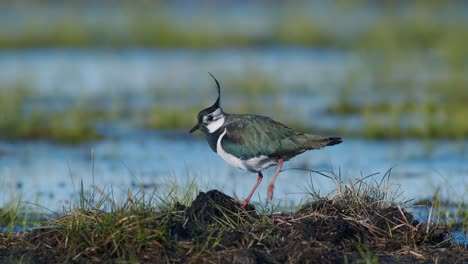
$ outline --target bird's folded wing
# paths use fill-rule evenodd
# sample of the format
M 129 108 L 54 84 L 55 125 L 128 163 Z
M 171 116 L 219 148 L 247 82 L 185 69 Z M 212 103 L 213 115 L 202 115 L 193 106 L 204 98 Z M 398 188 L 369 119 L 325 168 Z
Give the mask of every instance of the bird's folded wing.
M 225 151 L 242 159 L 248 159 L 264 155 L 270 157 L 279 157 L 293 153 L 298 151 L 302 146 L 290 136 L 304 135 L 286 126 L 267 117 L 259 116 L 246 116 L 240 120 L 231 123 L 226 126 L 226 133 L 221 142 L 221 146 Z

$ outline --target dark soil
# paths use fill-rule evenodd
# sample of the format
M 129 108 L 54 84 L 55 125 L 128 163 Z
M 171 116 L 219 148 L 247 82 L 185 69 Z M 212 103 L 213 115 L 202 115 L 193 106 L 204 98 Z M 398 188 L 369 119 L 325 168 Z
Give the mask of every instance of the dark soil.
M 389 206 L 354 208 L 334 199 L 323 199 L 308 204 L 295 213 L 286 213 L 266 215 L 258 213 L 252 205 L 244 209 L 232 198 L 216 190 L 205 193 L 201 192 L 189 208 L 178 203 L 171 218 L 163 218 L 169 230 L 165 239 L 159 238 L 158 249 L 148 246 L 143 248 L 137 257 L 138 262 L 151 263 L 349 263 L 362 263 L 368 261 L 383 263 L 468 263 L 468 251 L 451 240 L 449 230 L 443 226 L 428 226 L 415 220 L 412 215 L 397 206 Z M 64 259 L 54 257 L 43 241 L 57 239 L 51 232 L 39 229 L 28 234 L 0 235 L 0 262 L 23 258 L 33 263 L 51 263 Z M 103 262 L 91 254 L 68 259 L 66 262 L 72 263 Z M 156 220 L 152 224 L 156 229 L 162 220 Z M 106 262 L 113 262 L 121 258 L 107 259 Z

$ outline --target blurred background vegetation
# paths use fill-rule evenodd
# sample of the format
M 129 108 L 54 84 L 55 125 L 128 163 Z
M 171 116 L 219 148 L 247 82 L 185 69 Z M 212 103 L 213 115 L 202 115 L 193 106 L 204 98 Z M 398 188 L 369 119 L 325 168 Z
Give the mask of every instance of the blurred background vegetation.
M 0 138 L 10 140 L 33 139 L 50 139 L 58 142 L 75 143 L 102 138 L 107 135 L 100 125 L 132 120 L 130 126 L 147 129 L 186 129 L 191 127 L 199 110 L 211 104 L 214 98 L 211 80 L 205 71 L 212 71 L 222 83 L 227 112 L 254 113 L 272 116 L 289 125 L 324 133 L 378 139 L 410 138 L 463 140 L 468 137 L 468 10 L 466 1 L 338 1 L 331 3 L 320 1 L 293 1 L 287 4 L 277 1 L 138 1 L 30 1 L 3 1 L 0 10 L 0 58 L 32 57 L 47 70 L 49 54 L 56 57 L 56 52 L 81 50 L 77 55 L 99 53 L 121 56 L 122 51 L 135 50 L 163 55 L 155 57 L 178 56 L 183 69 L 184 55 L 195 53 L 201 63 L 206 55 L 218 52 L 231 54 L 210 69 L 192 63 L 193 69 L 173 73 L 137 89 L 138 83 L 130 83 L 117 94 L 112 86 L 90 94 L 74 88 L 64 95 L 38 88 L 38 82 L 24 69 L 15 69 L 15 78 L 0 77 Z M 294 76 L 294 69 L 267 70 L 281 63 L 282 57 L 275 57 L 277 50 L 293 58 L 315 54 L 339 57 L 335 63 L 339 67 L 341 58 L 353 58 L 352 66 L 339 76 L 326 76 L 321 85 Z M 249 62 L 248 57 L 266 53 L 265 63 Z M 237 57 L 242 57 L 239 70 L 233 74 L 225 64 L 238 65 Z M 55 100 L 63 102 L 60 107 L 50 107 Z M 73 82 L 76 78 L 65 75 L 63 79 Z M 299 71 L 305 76 L 309 74 L 306 68 Z M 320 125 L 322 119 L 328 125 Z M 276 58 L 269 62 L 268 56 Z

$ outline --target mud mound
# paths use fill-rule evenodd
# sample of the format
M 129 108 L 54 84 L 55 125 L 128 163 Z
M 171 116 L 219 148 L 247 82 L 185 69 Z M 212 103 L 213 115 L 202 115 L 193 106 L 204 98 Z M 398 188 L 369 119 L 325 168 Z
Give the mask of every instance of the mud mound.
M 400 207 L 386 203 L 382 204 L 375 203 L 371 200 L 366 204 L 357 205 L 352 201 L 344 201 L 340 199 L 320 199 L 304 206 L 297 213 L 286 213 L 270 215 L 266 218 L 258 218 L 254 221 L 240 227 L 235 231 L 243 236 L 233 236 L 231 231 L 225 230 L 228 239 L 223 239 L 224 246 L 232 250 L 218 251 L 219 254 L 211 254 L 208 259 L 202 259 L 221 263 L 228 259 L 234 262 L 240 259 L 252 263 L 316 262 L 321 263 L 332 263 L 348 261 L 354 261 L 368 257 L 365 252 L 372 252 L 374 258 L 380 262 L 387 263 L 399 262 L 404 263 L 430 263 L 436 258 L 441 263 L 462 263 L 468 256 L 465 250 L 462 254 L 451 252 L 452 248 L 456 252 L 459 247 L 450 240 L 448 229 L 444 226 L 428 226 L 415 220 L 413 216 Z M 238 248 L 244 241 L 257 242 L 257 236 L 266 236 L 257 246 L 242 250 Z M 232 202 L 230 197 L 215 191 L 218 196 L 226 198 L 219 205 L 226 201 Z M 211 223 L 209 216 L 218 214 L 210 212 L 206 214 L 205 223 Z M 242 210 L 237 207 L 238 213 L 242 214 Z M 200 212 L 201 216 L 205 214 Z
M 218 223 L 225 221 L 233 221 L 236 223 L 243 221 L 249 217 L 254 215 L 255 207 L 250 204 L 243 208 L 240 203 L 233 198 L 223 193 L 216 190 L 212 190 L 205 193 L 201 191 L 199 194 L 190 206 L 186 209 L 185 214 L 188 219 L 188 223 L 194 225 L 208 225 Z
M 234 239 L 233 236 L 237 237 L 239 233 L 235 230 L 227 230 L 224 226 L 238 226 L 254 222 L 258 216 L 254 206 L 250 204 L 245 208 L 241 206 L 240 202 L 225 194 L 216 190 L 212 190 L 207 192 L 200 192 L 196 198 L 188 208 L 177 203 L 176 210 L 180 212 L 177 217 L 172 218 L 170 222 L 171 230 L 172 235 L 180 239 L 192 239 L 212 235 L 222 229 L 225 235 L 222 239 L 225 241 Z M 212 233 L 207 233 L 208 230 L 212 230 Z
M 355 204 L 332 199 L 323 199 L 309 203 L 295 213 L 285 213 L 260 216 L 250 204 L 245 210 L 233 198 L 215 190 L 205 193 L 201 192 L 191 206 L 184 210 L 185 230 L 191 233 L 186 239 L 207 241 L 216 235 L 217 239 L 215 250 L 206 254 L 200 254 L 190 260 L 194 261 L 220 263 L 331 263 L 360 260 L 371 256 L 365 256 L 366 252 L 372 252 L 372 257 L 382 263 L 432 263 L 435 256 L 440 263 L 462 263 L 467 254 L 451 253 L 453 248 L 456 253 L 458 247 L 448 239 L 448 230 L 443 227 L 428 228 L 414 219 L 412 215 L 397 206 L 384 206 L 371 203 L 355 208 Z M 441 250 L 446 253 L 441 255 Z
M 447 227 L 435 225 L 428 226 L 414 220 L 413 216 L 398 206 L 374 202 L 364 203 L 342 198 L 322 199 L 309 203 L 296 212 L 268 214 L 259 212 L 251 205 L 244 209 L 233 198 L 215 190 L 204 193 L 200 192 L 189 207 L 178 204 L 160 211 L 152 209 L 119 213 L 108 213 L 100 211 L 78 212 L 60 217 L 45 227 L 19 236 L 0 239 L 0 260 L 28 259 L 33 263 L 92 263 L 137 261 L 141 263 L 337 263 L 351 262 L 408 263 L 467 263 L 468 251 L 452 241 Z M 103 225 L 105 218 L 110 225 Z
M 404 243 L 410 241 L 415 245 L 430 245 L 449 246 L 450 242 L 448 238 L 449 234 L 448 228 L 442 225 L 429 227 L 425 223 L 421 223 L 414 219 L 413 215 L 407 212 L 401 207 L 389 204 L 387 205 L 376 205 L 371 202 L 367 204 L 362 204 L 358 206 L 352 202 L 348 203 L 338 199 L 323 199 L 309 203 L 304 206 L 294 215 L 298 216 L 303 215 L 303 220 L 300 225 L 306 225 L 305 234 L 313 234 L 318 241 L 325 237 L 327 240 L 342 241 L 350 238 L 360 242 L 372 243 L 373 245 L 381 247 L 387 250 L 398 250 L 403 248 L 408 244 Z M 329 219 L 329 221 L 320 221 L 320 219 Z

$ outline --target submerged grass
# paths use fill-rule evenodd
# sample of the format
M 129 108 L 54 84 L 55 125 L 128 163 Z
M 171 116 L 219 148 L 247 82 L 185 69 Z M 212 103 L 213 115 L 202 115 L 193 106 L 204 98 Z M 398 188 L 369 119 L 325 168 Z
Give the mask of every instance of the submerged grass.
M 103 136 L 98 131 L 97 124 L 105 122 L 109 123 L 122 121 L 131 122 L 134 127 L 157 129 L 188 129 L 194 125 L 199 111 L 208 105 L 201 105 L 190 107 L 183 105 L 161 105 L 156 103 L 148 108 L 133 108 L 126 100 L 128 95 L 124 94 L 112 97 L 93 98 L 83 97 L 71 100 L 70 98 L 55 96 L 53 100 L 60 105 L 59 110 L 46 106 L 51 98 L 39 96 L 30 83 L 19 82 L 13 85 L 3 86 L 0 90 L 0 139 L 9 140 L 49 140 L 60 143 L 80 143 L 99 139 Z M 265 93 L 274 94 L 278 93 L 279 87 L 262 75 L 258 76 L 248 75 L 227 81 L 229 87 L 240 87 L 230 94 L 240 96 L 243 101 L 247 95 L 250 103 L 236 104 L 233 110 L 246 113 L 250 111 L 257 112 L 261 109 L 266 110 L 263 104 L 253 104 L 254 101 Z M 167 96 L 159 86 L 158 89 L 147 91 L 145 96 L 153 98 L 155 102 L 164 101 Z M 272 109 L 267 109 L 272 113 L 282 114 L 282 112 L 278 105 Z M 192 101 L 183 94 L 177 97 L 177 101 Z M 105 105 L 98 102 L 105 101 Z
M 100 137 L 95 128 L 94 124 L 99 118 L 103 119 L 104 113 L 86 107 L 80 106 L 66 108 L 61 111 L 55 111 L 31 108 L 32 103 L 37 99 L 38 95 L 33 92 L 30 84 L 19 84 L 7 87 L 1 87 L 0 92 L 0 139 L 13 140 L 34 140 L 43 139 L 50 140 L 61 143 L 76 143 L 99 139 Z
M 311 123 L 307 112 L 302 116 L 298 115 L 300 108 L 291 112 L 284 97 L 287 89 L 288 93 L 294 93 L 288 88 L 279 86 L 279 81 L 272 77 L 256 72 L 235 78 L 227 78 L 223 85 L 230 88 L 225 90 L 225 98 L 232 101 L 223 101 L 223 107 L 229 113 L 249 113 L 269 116 L 294 128 L 315 133 L 328 133 L 376 139 L 417 138 L 427 140 L 444 138 L 462 141 L 468 137 L 468 121 L 465 117 L 468 112 L 465 102 L 468 98 L 467 90 L 462 88 L 468 84 L 465 76 L 454 74 L 445 80 L 429 80 L 429 85 L 422 88 L 412 79 L 397 83 L 387 76 L 386 67 L 372 70 L 377 74 L 371 80 L 377 88 L 368 90 L 357 90 L 360 81 L 353 77 L 342 89 L 335 103 L 324 109 L 325 114 L 342 118 L 358 116 L 362 122 L 359 127 L 348 127 L 341 125 L 333 130 L 321 131 Z M 106 136 L 99 133 L 97 124 L 123 121 L 130 122 L 133 127 L 148 129 L 188 129 L 195 124 L 198 112 L 214 102 L 204 99 L 204 104 L 190 105 L 170 105 L 169 100 L 188 102 L 197 101 L 182 94 L 173 99 L 160 87 L 155 91 L 148 91 L 145 96 L 153 99 L 155 103 L 146 108 L 134 108 L 125 102 L 125 95 L 99 99 L 82 97 L 69 104 L 65 103 L 60 111 L 34 107 L 43 100 L 33 91 L 31 84 L 18 82 L 15 86 L 3 87 L 0 91 L 0 138 L 8 140 L 50 140 L 61 143 L 77 143 L 95 140 Z M 95 103 L 105 99 L 105 105 Z M 300 91 L 306 96 L 313 96 L 304 91 Z M 363 76 L 369 70 L 363 69 Z
M 34 212 L 33 209 L 26 207 L 21 205 L 21 202 L 17 202 L 3 207 L 5 208 L 0 208 L 0 229 L 3 232 L 19 232 L 30 229 L 31 227 L 36 226 L 41 223 L 42 219 L 41 218 L 41 214 Z
M 196 189 L 192 186 L 182 197 L 176 194 L 177 190 L 161 193 L 157 190 L 151 195 L 129 193 L 125 202 L 120 204 L 113 200 L 113 192 L 107 193 L 97 189 L 89 194 L 82 191 L 82 200 L 79 207 L 65 212 L 61 217 L 49 219 L 33 230 L 25 233 L 3 233 L 0 237 L 0 258 L 14 260 L 21 259 L 37 263 L 64 262 L 100 262 L 176 263 L 199 262 L 221 263 L 230 262 L 269 263 L 300 262 L 312 259 L 319 260 L 323 263 L 374 261 L 409 263 L 431 263 L 435 261 L 456 263 L 461 262 L 468 257 L 468 252 L 453 242 L 445 224 L 435 223 L 430 225 L 418 222 L 405 209 L 404 204 L 398 203 L 386 187 L 388 173 L 380 181 L 372 183 L 372 175 L 347 184 L 338 176 L 331 175 L 337 183 L 337 191 L 332 195 L 323 197 L 312 191 L 312 201 L 302 206 L 294 212 L 270 212 L 266 209 L 256 210 L 252 204 L 244 209 L 230 197 L 215 190 L 206 193 L 200 192 L 194 201 Z
M 77 8 L 64 6 L 58 10 L 51 8 L 52 11 L 36 8 L 36 13 L 30 12 L 29 18 L 17 24 L 13 31 L 7 27 L 0 33 L 0 48 L 64 47 L 73 48 L 108 47 L 112 48 L 139 47 L 174 48 L 187 48 L 204 49 L 208 48 L 260 46 L 274 44 L 317 45 L 333 44 L 335 39 L 325 30 L 315 25 L 305 13 L 298 17 L 288 13 L 280 16 L 271 27 L 267 27 L 268 32 L 261 34 L 253 34 L 243 30 L 225 30 L 229 25 L 211 8 L 199 8 L 189 17 L 185 17 L 181 23 L 174 22 L 174 16 L 182 15 L 173 12 L 170 7 L 160 4 L 152 5 L 127 5 L 113 6 L 109 8 L 114 13 L 103 10 L 101 16 L 94 18 L 95 23 L 90 23 L 85 6 L 77 12 Z M 46 20 L 41 16 L 45 13 L 62 22 L 52 25 L 48 25 Z M 270 24 L 273 18 L 261 14 L 259 18 Z
M 340 90 L 338 100 L 326 109 L 326 113 L 342 117 L 357 116 L 362 120 L 362 127 L 357 129 L 342 128 L 342 133 L 348 133 L 376 139 L 401 138 L 406 138 L 410 137 L 424 139 L 444 138 L 463 141 L 468 135 L 468 120 L 464 118 L 468 113 L 465 102 L 468 97 L 468 79 L 466 73 L 468 69 L 466 64 L 453 63 L 441 53 L 423 54 L 414 51 L 402 50 L 398 48 L 396 51 L 385 53 L 375 49 L 371 55 L 366 52 L 361 52 L 363 63 L 361 67 L 354 70 Z M 464 61 L 468 61 L 467 55 L 462 55 Z
M 41 214 L 33 210 L 31 206 L 26 205 L 22 203 L 18 193 L 5 185 L 1 184 L 0 188 L 2 191 L 3 196 L 8 195 L 12 197 L 7 201 L 3 201 L 3 206 L 0 210 L 0 232 L 20 232 L 28 229 L 39 224 L 44 220 L 41 216 Z
M 103 15 L 95 18 L 99 23 L 90 18 L 86 5 L 81 5 L 50 10 L 40 6 L 31 8 L 29 16 L 13 30 L 4 27 L 0 31 L 0 48 L 63 47 L 113 47 L 145 47 L 209 49 L 223 47 L 257 47 L 274 46 L 331 47 L 357 54 L 365 66 L 351 73 L 349 78 L 342 83 L 339 100 L 328 108 L 328 113 L 340 117 L 357 114 L 363 122 L 359 129 L 342 126 L 331 133 L 381 139 L 414 137 L 428 140 L 436 138 L 448 138 L 462 141 L 468 137 L 468 125 L 466 101 L 468 97 L 467 61 L 468 57 L 464 43 L 468 43 L 468 24 L 463 13 L 456 12 L 458 5 L 466 6 L 456 0 L 448 4 L 438 4 L 433 1 L 416 1 L 409 3 L 388 2 L 374 5 L 360 1 L 344 1 L 330 6 L 329 18 L 338 17 L 341 25 L 353 25 L 349 34 L 342 28 L 330 28 L 330 23 L 311 16 L 310 10 L 300 2 L 287 8 L 266 8 L 256 19 L 263 22 L 265 28 L 262 32 L 236 30 L 229 27 L 229 11 L 224 18 L 208 6 L 196 9 L 191 17 L 186 17 L 188 23 L 176 22 L 174 18 L 182 11 L 163 5 L 113 5 L 101 10 Z M 1 137 L 9 139 L 50 139 L 60 142 L 79 142 L 99 138 L 94 125 L 102 116 L 100 112 L 83 107 L 73 108 L 55 115 L 39 113 L 34 115 L 24 114 L 23 103 L 31 92 L 26 89 L 14 89 L 15 92 L 0 90 L 0 121 Z M 281 97 L 286 90 L 274 76 L 266 76 L 255 70 L 257 65 L 247 65 L 247 69 L 242 76 L 230 77 L 224 80 L 240 94 L 249 98 L 248 103 L 241 103 L 231 108 L 232 112 L 247 113 L 265 113 L 283 121 L 291 120 L 293 126 L 306 129 L 314 125 L 301 121 L 306 118 L 284 118 L 287 112 L 280 104 L 273 103 L 264 108 L 261 104 L 266 93 Z M 180 108 L 157 105 L 141 114 L 146 117 L 141 127 L 159 129 L 188 128 L 193 125 L 197 112 L 207 106 Z M 371 14 L 377 13 L 368 23 L 356 23 L 355 14 L 366 14 L 367 8 Z M 50 25 L 48 16 L 42 13 L 49 14 L 61 22 Z M 114 112 L 103 114 L 116 121 L 120 116 Z M 237 101 L 247 101 L 244 96 Z M 163 95 L 167 91 L 157 91 Z
M 445 196 L 450 197 L 451 201 L 445 200 L 440 198 L 441 192 L 439 189 L 430 199 L 424 199 L 414 202 L 415 209 L 420 210 L 420 207 L 426 209 L 423 213 L 427 218 L 427 223 L 435 222 L 437 223 L 442 222 L 446 224 L 448 228 L 456 231 L 454 236 L 466 249 L 468 246 L 468 212 L 466 202 L 466 194 L 459 197 L 454 193 L 444 194 Z
M 197 122 L 197 118 L 198 112 L 207 107 L 206 105 L 182 109 L 178 108 L 152 107 L 150 110 L 143 114 L 145 117 L 144 128 L 163 130 L 176 129 L 182 129 L 187 130 L 194 126 Z M 299 120 L 287 120 L 285 109 L 281 105 L 275 104 L 267 104 L 269 105 L 259 104 L 243 103 L 232 106 L 228 106 L 224 108 L 228 113 L 247 114 L 258 114 L 273 117 L 286 124 L 297 129 L 306 131 L 311 129 L 307 123 L 302 122 Z
M 224 9 L 221 16 L 214 6 L 202 5 L 192 10 L 191 16 L 186 16 L 184 9 L 177 11 L 170 5 L 159 4 L 121 5 L 110 5 L 96 13 L 89 11 L 93 9 L 82 4 L 67 5 L 45 8 L 39 5 L 18 13 L 25 18 L 14 26 L 5 27 L 0 33 L 0 48 L 65 47 L 81 48 L 100 47 L 120 48 L 125 47 L 194 48 L 242 47 L 273 45 L 285 45 L 346 48 L 365 47 L 391 48 L 396 46 L 403 48 L 432 48 L 439 45 L 445 49 L 462 51 L 468 37 L 467 26 L 462 14 L 453 12 L 458 5 L 461 10 L 465 6 L 458 1 L 449 1 L 452 5 L 436 5 L 426 1 L 414 1 L 407 3 L 370 4 L 365 1 L 345 1 L 329 5 L 319 6 L 317 8 L 327 7 L 327 19 L 312 15 L 312 8 L 300 1 L 294 4 L 270 6 L 260 9 L 251 10 L 247 4 L 246 11 L 254 12 L 255 20 L 247 21 L 246 27 L 257 28 L 259 24 L 264 26 L 252 32 L 248 30 L 241 30 L 230 25 L 233 19 L 241 19 L 245 17 L 234 17 Z M 356 10 L 364 10 L 377 16 L 367 23 L 356 23 L 361 18 L 356 18 Z M 329 20 L 335 18 L 338 22 L 334 24 L 354 25 L 353 34 L 342 33 L 343 29 L 330 26 Z M 49 24 L 47 18 L 52 18 L 60 23 Z M 182 16 L 178 22 L 175 16 Z
M 282 99 L 282 94 L 278 92 L 268 97 L 262 92 L 257 93 L 253 88 L 247 95 L 234 93 L 226 97 L 235 100 L 223 103 L 225 111 L 229 113 L 246 113 L 266 115 L 297 129 L 305 131 L 313 131 L 317 133 L 328 133 L 376 139 L 388 139 L 413 137 L 427 140 L 444 138 L 463 141 L 468 135 L 468 123 L 465 117 L 468 110 L 464 102 L 467 95 L 464 91 L 451 95 L 451 91 L 447 88 L 436 92 L 427 92 L 435 95 L 423 100 L 409 100 L 403 99 L 399 102 L 369 100 L 362 103 L 353 101 L 358 93 L 350 96 L 340 96 L 337 104 L 332 105 L 326 110 L 327 114 L 340 117 L 357 116 L 362 120 L 362 127 L 351 127 L 341 126 L 329 131 L 320 131 L 309 122 L 307 116 L 291 115 Z M 93 106 L 89 99 L 82 99 L 83 103 L 67 106 L 63 111 L 37 110 L 25 107 L 31 105 L 31 101 L 38 100 L 29 90 L 18 89 L 16 90 L 2 90 L 0 98 L 0 127 L 1 131 L 0 138 L 6 140 L 49 140 L 60 143 L 77 143 L 95 140 L 104 137 L 98 131 L 97 124 L 105 122 L 109 124 L 120 121 L 132 122 L 132 126 L 148 129 L 188 129 L 196 123 L 198 112 L 213 103 L 193 106 L 175 105 L 163 105 L 155 104 L 147 109 L 137 109 L 125 108 L 116 98 L 115 103 L 106 102 L 117 106 L 111 109 L 105 109 Z M 191 99 L 180 97 L 182 101 Z

